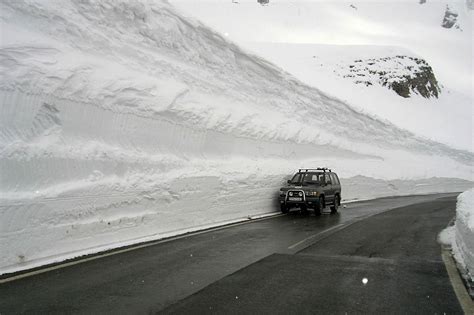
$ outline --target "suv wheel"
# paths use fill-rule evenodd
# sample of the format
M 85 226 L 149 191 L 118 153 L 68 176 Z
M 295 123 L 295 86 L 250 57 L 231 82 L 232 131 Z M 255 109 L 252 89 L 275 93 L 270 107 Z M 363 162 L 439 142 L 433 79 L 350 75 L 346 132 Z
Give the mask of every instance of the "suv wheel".
M 280 207 L 281 212 L 284 214 L 288 213 L 289 212 L 289 208 L 284 204 L 281 204 Z
M 334 199 L 334 203 L 331 207 L 331 213 L 333 214 L 337 213 L 338 206 L 340 205 L 340 198 L 337 194 Z
M 315 205 L 314 210 L 315 208 L 315 215 L 317 216 L 321 215 L 321 211 L 324 207 L 324 198 L 321 196 L 320 196 L 318 201 Z

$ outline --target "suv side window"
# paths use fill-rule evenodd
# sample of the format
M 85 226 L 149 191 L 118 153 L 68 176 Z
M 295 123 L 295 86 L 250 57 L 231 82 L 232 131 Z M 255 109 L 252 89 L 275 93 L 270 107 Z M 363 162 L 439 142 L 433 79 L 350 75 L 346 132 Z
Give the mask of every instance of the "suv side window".
M 331 179 L 332 178 L 328 175 L 330 174 L 325 174 L 325 183 L 330 185 L 332 184 Z
M 333 184 L 338 185 L 340 184 L 338 178 L 335 173 L 331 173 L 331 176 Z

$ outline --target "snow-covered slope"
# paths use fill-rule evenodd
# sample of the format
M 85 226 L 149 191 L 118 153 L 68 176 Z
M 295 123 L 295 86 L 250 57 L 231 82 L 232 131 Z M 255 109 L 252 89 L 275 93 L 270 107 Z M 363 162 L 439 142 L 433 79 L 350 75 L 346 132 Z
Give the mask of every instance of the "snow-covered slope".
M 442 81 L 435 71 L 434 75 L 438 85 L 432 86 L 428 78 L 421 86 L 427 90 L 425 97 L 416 89 L 411 88 L 411 84 L 404 84 L 410 97 L 406 98 L 397 94 L 391 86 L 394 82 L 406 82 L 405 76 L 416 79 L 418 66 L 414 60 L 424 60 L 423 58 L 404 48 L 390 46 L 289 44 L 273 43 L 246 44 L 262 56 L 266 56 L 276 64 L 280 65 L 306 83 L 317 87 L 331 95 L 335 95 L 361 111 L 376 115 L 406 129 L 430 139 L 434 139 L 470 151 L 474 150 L 472 137 L 473 123 L 472 108 L 473 98 L 448 86 L 449 82 Z
M 469 2 L 440 0 L 430 1 L 421 4 L 418 0 L 368 1 L 295 1 L 285 0 L 271 1 L 265 8 L 250 0 L 242 0 L 237 4 L 225 1 L 199 1 L 172 0 L 189 15 L 197 17 L 238 43 L 280 66 L 304 82 L 332 95 L 345 100 L 353 106 L 390 121 L 398 126 L 429 138 L 455 147 L 473 151 L 472 125 L 473 83 L 473 64 L 472 51 L 473 25 L 472 20 L 474 12 L 468 7 Z M 442 27 L 447 13 L 456 26 L 449 28 Z M 410 98 L 404 99 L 393 91 L 398 90 L 399 94 Z
M 327 165 L 336 168 L 341 177 L 346 178 L 360 174 L 384 180 L 399 179 L 425 179 L 432 177 L 453 177 L 471 181 L 473 154 L 418 137 L 389 123 L 359 112 L 343 102 L 303 83 L 267 61 L 247 53 L 201 23 L 183 16 L 167 3 L 128 1 L 71 1 L 21 1 L 1 2 L 0 101 L 0 273 L 15 271 L 78 255 L 161 237 L 249 216 L 274 211 L 275 192 L 284 179 L 298 167 Z M 471 182 L 456 180 L 457 185 L 468 186 Z M 345 198 L 371 197 L 348 194 Z M 448 189 L 460 189 L 451 184 Z M 438 183 L 432 190 L 440 190 Z

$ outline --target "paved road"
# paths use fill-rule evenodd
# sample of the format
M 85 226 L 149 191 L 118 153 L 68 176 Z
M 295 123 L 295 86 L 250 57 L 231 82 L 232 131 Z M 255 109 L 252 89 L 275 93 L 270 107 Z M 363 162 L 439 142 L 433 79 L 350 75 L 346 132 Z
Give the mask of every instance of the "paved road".
M 444 195 L 442 199 L 437 196 L 419 196 L 388 198 L 350 204 L 337 215 L 305 216 L 293 211 L 288 215 L 225 228 L 98 259 L 0 285 L 0 314 L 27 313 L 155 313 L 161 311 L 165 313 L 350 313 L 358 312 L 427 313 L 462 313 L 449 281 L 436 240 L 437 233 L 445 227 L 454 215 L 455 195 Z M 364 278 L 369 281 L 365 284 L 361 283 Z

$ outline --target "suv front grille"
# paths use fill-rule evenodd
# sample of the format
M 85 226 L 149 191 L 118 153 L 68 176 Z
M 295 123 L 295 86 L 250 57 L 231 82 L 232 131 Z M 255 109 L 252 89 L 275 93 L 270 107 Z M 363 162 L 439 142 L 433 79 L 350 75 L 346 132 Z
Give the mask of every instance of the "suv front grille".
M 301 197 L 305 194 L 301 191 L 290 191 L 288 192 L 288 196 L 298 197 L 297 196 Z
M 303 191 L 301 190 L 289 190 L 287 195 L 286 200 L 292 202 L 304 202 L 305 200 L 305 195 Z

